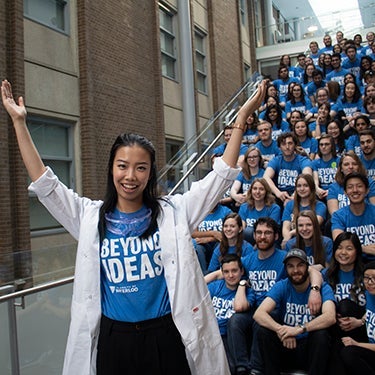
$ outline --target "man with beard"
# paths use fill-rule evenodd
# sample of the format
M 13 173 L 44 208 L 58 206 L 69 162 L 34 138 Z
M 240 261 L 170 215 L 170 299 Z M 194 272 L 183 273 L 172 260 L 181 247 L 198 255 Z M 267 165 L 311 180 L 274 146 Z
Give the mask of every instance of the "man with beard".
M 254 314 L 254 319 L 260 326 L 257 337 L 258 337 L 260 350 L 264 364 L 265 375 L 280 374 L 281 370 L 300 369 L 306 370 L 311 375 L 324 374 L 329 360 L 329 346 L 330 340 L 328 328 L 335 323 L 335 300 L 332 289 L 325 282 L 320 288 L 312 284 L 308 271 L 308 261 L 305 251 L 298 249 L 291 249 L 284 258 L 284 265 L 288 278 L 276 283 Z M 313 314 L 308 306 L 308 300 L 311 289 L 319 289 L 322 297 L 322 307 L 319 313 Z M 277 319 L 273 313 L 277 305 L 278 313 Z
M 276 245 L 279 238 L 279 227 L 275 220 L 268 217 L 262 217 L 255 222 L 254 227 L 255 251 L 241 260 L 249 278 L 249 282 L 253 291 L 255 292 L 255 307 L 259 306 L 268 292 L 276 282 L 286 277 L 283 261 L 285 256 L 285 252 L 276 248 Z M 253 321 L 252 315 L 252 311 L 245 313 L 237 313 L 232 316 L 228 322 L 227 327 L 227 338 L 228 348 L 234 361 L 236 371 L 236 375 L 248 374 L 250 368 L 254 373 L 263 371 L 263 366 L 258 346 L 257 333 L 259 327 L 257 323 Z M 311 291 L 309 305 L 314 312 L 320 310 L 320 295 L 315 289 Z M 317 287 L 321 284 L 320 274 L 316 271 L 312 276 Z M 249 339 L 252 335 L 251 355 L 248 354 Z
M 360 146 L 362 152 L 360 158 L 365 167 L 367 171 L 367 174 L 370 179 L 375 179 L 375 131 L 372 129 L 367 129 L 360 132 L 359 136 Z

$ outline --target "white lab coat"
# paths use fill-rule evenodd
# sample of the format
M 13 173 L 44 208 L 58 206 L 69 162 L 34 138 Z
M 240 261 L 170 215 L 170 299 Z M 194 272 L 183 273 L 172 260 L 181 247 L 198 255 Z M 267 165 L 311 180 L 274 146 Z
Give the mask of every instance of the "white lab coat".
M 238 174 L 238 169 L 229 168 L 221 159 L 216 159 L 214 170 L 203 179 L 192 184 L 190 191 L 184 194 L 170 197 L 170 204 L 161 200 L 162 214 L 158 220 L 162 258 L 173 318 L 182 338 L 192 374 L 197 375 L 226 375 L 230 374 L 210 296 L 203 278 L 191 240 L 191 233 L 209 212 Z M 94 375 L 96 371 L 96 351 L 101 313 L 100 292 L 100 270 L 98 221 L 101 202 L 80 197 L 61 183 L 49 168 L 37 181 L 30 185 L 29 189 L 37 194 L 39 199 L 51 213 L 78 241 L 74 284 L 71 311 L 71 321 L 65 356 L 63 375 Z

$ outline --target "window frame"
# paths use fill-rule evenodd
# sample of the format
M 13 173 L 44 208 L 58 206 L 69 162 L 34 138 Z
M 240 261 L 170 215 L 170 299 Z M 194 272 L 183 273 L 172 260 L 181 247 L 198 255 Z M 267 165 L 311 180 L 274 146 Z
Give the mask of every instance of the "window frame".
M 207 61 L 207 55 L 206 51 L 207 41 L 207 34 L 199 28 L 195 27 L 194 30 L 194 36 L 195 44 L 194 42 L 195 58 L 196 62 L 195 64 L 196 68 L 197 80 L 197 89 L 201 94 L 208 95 L 208 84 Z M 202 57 L 204 71 L 203 71 L 198 68 L 197 60 L 197 56 Z M 202 41 L 202 45 L 204 50 L 202 51 L 198 49 L 196 39 L 198 36 Z M 203 79 L 204 90 L 202 90 L 199 84 L 200 81 L 199 78 Z
M 68 181 L 63 181 L 70 189 L 75 190 L 76 183 L 75 176 L 75 165 L 74 142 L 74 132 L 75 122 L 67 120 L 35 115 L 28 115 L 27 125 L 32 138 L 45 165 L 49 166 L 49 161 L 54 162 L 59 162 L 68 163 L 67 171 Z M 67 156 L 55 155 L 44 152 L 43 148 L 38 144 L 38 140 L 33 137 L 33 133 L 32 126 L 36 126 L 38 125 L 51 128 L 56 127 L 60 127 L 65 129 L 67 133 Z M 51 224 L 57 223 L 57 225 L 53 225 L 48 228 L 40 228 L 36 223 L 32 224 L 32 207 L 31 200 L 36 198 L 36 194 L 29 191 L 29 209 L 30 229 L 31 237 L 35 237 L 66 232 L 66 231 L 52 216 L 48 219 L 53 220 Z M 42 204 L 38 201 L 38 205 Z M 49 216 L 50 214 L 46 211 Z
M 169 52 L 162 49 L 161 43 L 160 42 L 161 62 L 161 70 L 162 76 L 173 80 L 177 81 L 177 36 L 175 31 L 176 29 L 176 22 L 175 18 L 176 14 L 173 10 L 160 3 L 159 4 L 159 20 L 161 12 L 171 18 L 172 30 L 169 30 L 163 26 L 159 23 L 160 41 L 163 34 L 166 38 L 172 41 L 172 45 L 173 55 Z M 174 74 L 170 75 L 167 71 L 163 71 L 163 61 L 164 59 L 172 64 Z
M 70 0 L 43 0 L 46 1 L 53 2 L 57 4 L 60 3 L 60 5 L 64 7 L 62 14 L 63 18 L 64 27 L 62 28 L 47 22 L 41 18 L 31 15 L 26 12 L 28 7 L 33 6 L 33 0 L 23 0 L 23 12 L 24 18 L 28 19 L 49 28 L 50 29 L 61 33 L 66 35 L 70 35 Z

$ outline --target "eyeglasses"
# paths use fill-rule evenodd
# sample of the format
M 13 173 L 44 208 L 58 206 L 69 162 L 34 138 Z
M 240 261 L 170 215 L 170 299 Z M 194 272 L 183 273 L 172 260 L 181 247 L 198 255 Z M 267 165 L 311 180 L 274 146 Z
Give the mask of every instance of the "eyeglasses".
M 371 283 L 375 283 L 375 277 L 368 276 L 364 276 L 363 279 L 364 283 L 366 283 L 367 284 L 371 282 Z
M 268 237 L 273 235 L 275 233 L 272 231 L 263 231 L 265 232 L 261 231 L 257 230 L 256 232 L 255 230 L 255 235 L 260 236 L 264 235 Z

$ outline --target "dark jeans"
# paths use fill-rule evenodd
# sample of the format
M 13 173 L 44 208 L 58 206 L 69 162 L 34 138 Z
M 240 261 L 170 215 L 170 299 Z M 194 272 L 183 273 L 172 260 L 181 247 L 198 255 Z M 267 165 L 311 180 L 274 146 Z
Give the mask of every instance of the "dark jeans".
M 191 375 L 186 357 L 184 345 L 182 343 L 180 335 L 170 315 L 167 316 L 136 323 L 128 323 L 115 321 L 103 316 L 101 320 L 98 346 L 97 363 L 97 375 L 143 375 L 147 374 L 158 375 Z
M 249 311 L 242 313 L 236 313 L 232 315 L 227 324 L 227 343 L 229 352 L 232 359 L 234 368 L 242 367 L 248 369 L 250 369 L 249 359 L 250 355 L 251 336 L 252 332 L 253 318 L 253 311 Z
M 348 374 L 352 375 L 375 375 L 375 352 L 368 349 L 355 346 L 348 346 L 341 349 L 340 355 Z
M 264 371 L 265 375 L 279 375 L 282 370 L 302 369 L 308 371 L 309 375 L 324 375 L 326 370 L 330 354 L 330 336 L 327 330 L 320 330 L 309 332 L 307 337 L 298 340 L 296 349 L 289 349 L 285 348 L 275 332 L 263 327 L 259 327 L 258 336 L 260 349 L 264 364 Z

